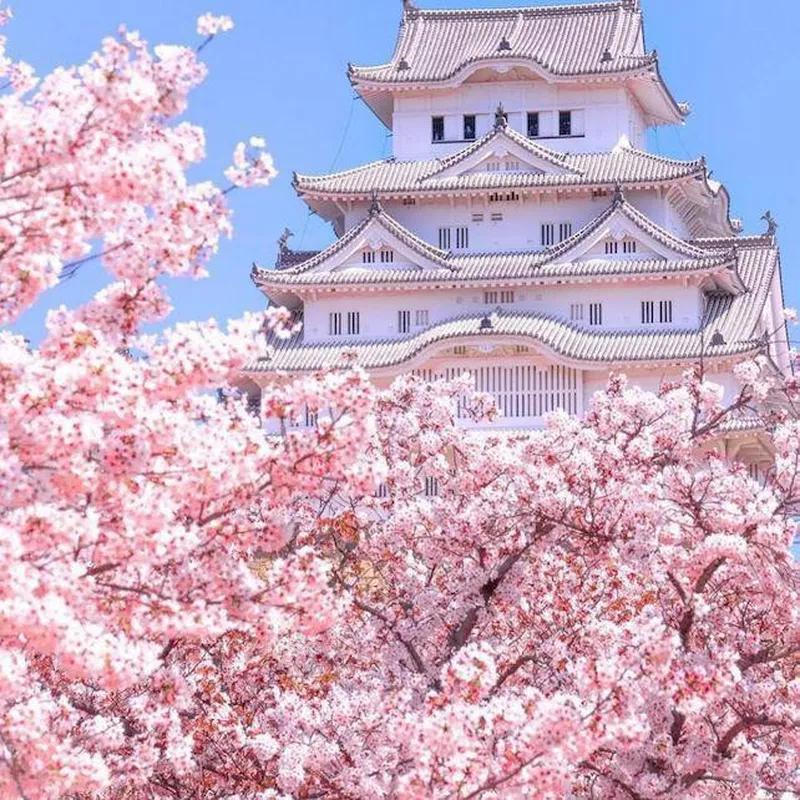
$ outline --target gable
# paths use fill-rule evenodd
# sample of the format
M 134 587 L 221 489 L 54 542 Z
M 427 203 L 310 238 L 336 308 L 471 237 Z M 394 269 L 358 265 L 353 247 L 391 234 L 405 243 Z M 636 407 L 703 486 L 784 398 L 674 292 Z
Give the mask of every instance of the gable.
M 593 260 L 620 260 L 661 259 L 667 261 L 680 261 L 685 259 L 703 257 L 703 253 L 693 246 L 661 228 L 623 199 L 617 199 L 611 207 L 583 229 L 555 249 L 554 263 L 570 263 Z

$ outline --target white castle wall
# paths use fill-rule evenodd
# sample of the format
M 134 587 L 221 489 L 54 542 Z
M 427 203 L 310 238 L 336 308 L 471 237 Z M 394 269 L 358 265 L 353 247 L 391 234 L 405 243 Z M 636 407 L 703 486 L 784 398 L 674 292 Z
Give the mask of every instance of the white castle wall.
M 591 329 L 598 331 L 641 329 L 641 300 L 671 300 L 673 304 L 673 325 L 649 325 L 646 329 L 657 330 L 693 329 L 699 327 L 701 316 L 702 294 L 696 286 L 683 286 L 679 281 L 671 280 L 660 283 L 633 283 L 519 287 L 514 289 L 514 303 L 500 306 L 496 303 L 485 303 L 484 289 L 443 290 L 423 289 L 404 293 L 386 294 L 358 294 L 327 296 L 305 302 L 305 339 L 310 342 L 356 342 L 360 340 L 407 337 L 428 327 L 457 316 L 491 313 L 499 307 L 508 312 L 550 314 L 569 321 L 571 304 L 584 304 L 584 325 L 588 327 L 588 302 L 603 303 L 603 326 Z M 329 313 L 346 312 L 358 311 L 360 315 L 360 336 L 331 336 L 329 332 Z M 412 331 L 401 335 L 398 330 L 398 313 L 401 309 L 412 311 Z M 416 326 L 414 322 L 417 310 L 428 311 L 428 325 Z
M 477 138 L 488 132 L 493 124 L 497 107 L 501 102 L 508 115 L 509 126 L 527 136 L 527 112 L 540 112 L 540 141 L 547 147 L 566 152 L 597 152 L 611 150 L 624 134 L 634 147 L 643 148 L 645 126 L 638 108 L 627 91 L 621 87 L 593 87 L 546 83 L 540 80 L 525 82 L 467 83 L 457 88 L 435 92 L 396 93 L 393 121 L 393 137 L 394 155 L 398 160 L 419 160 L 445 157 L 463 148 L 463 115 L 476 114 Z M 558 111 L 574 111 L 574 128 L 580 137 L 558 138 Z M 431 120 L 432 116 L 443 116 L 445 121 L 445 142 L 432 143 Z
M 437 247 L 439 227 L 469 227 L 469 251 L 480 253 L 538 250 L 541 246 L 541 224 L 571 222 L 575 233 L 609 207 L 611 196 L 602 197 L 566 197 L 544 201 L 521 198 L 517 201 L 477 202 L 459 197 L 407 206 L 398 201 L 383 204 L 387 212 L 423 240 Z M 683 239 L 690 234 L 684 223 L 667 200 L 654 191 L 630 192 L 627 199 L 654 222 Z M 355 204 L 346 214 L 346 230 L 362 222 L 368 212 L 369 204 Z M 502 213 L 502 221 L 492 222 L 492 213 Z M 483 222 L 472 221 L 475 213 L 483 213 Z

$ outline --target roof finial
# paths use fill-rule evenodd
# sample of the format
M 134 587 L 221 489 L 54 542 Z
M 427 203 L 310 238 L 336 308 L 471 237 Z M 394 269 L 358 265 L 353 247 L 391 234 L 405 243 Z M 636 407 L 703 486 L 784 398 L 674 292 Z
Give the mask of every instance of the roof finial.
M 511 51 L 512 47 L 508 39 L 503 35 L 498 47 L 498 51 Z
M 613 61 L 613 56 L 609 48 L 606 48 L 603 53 L 601 57 L 601 63 L 605 63 Z
M 378 194 L 376 190 L 373 190 L 372 195 L 372 199 L 371 204 L 369 210 L 369 216 L 372 217 L 376 216 L 382 213 L 383 209 L 378 197 Z
M 495 113 L 495 122 L 494 124 L 495 130 L 500 130 L 506 128 L 508 124 L 507 114 L 504 109 L 502 102 L 499 103 Z
M 626 200 L 622 184 L 616 182 L 614 195 L 613 200 L 613 205 L 615 208 L 623 204 Z
M 768 227 L 766 234 L 768 236 L 772 236 L 774 237 L 778 229 L 778 225 L 776 221 L 769 210 L 767 210 L 761 219 L 767 223 Z
M 397 65 L 397 71 L 406 71 L 410 69 L 410 66 L 406 58 L 402 57 L 401 58 Z
M 416 14 L 418 10 L 413 1 L 414 0 L 403 0 L 403 11 L 404 15 L 412 16 Z
M 294 236 L 293 232 L 287 227 L 284 230 L 278 240 L 279 252 L 282 254 L 289 252 L 288 240 Z

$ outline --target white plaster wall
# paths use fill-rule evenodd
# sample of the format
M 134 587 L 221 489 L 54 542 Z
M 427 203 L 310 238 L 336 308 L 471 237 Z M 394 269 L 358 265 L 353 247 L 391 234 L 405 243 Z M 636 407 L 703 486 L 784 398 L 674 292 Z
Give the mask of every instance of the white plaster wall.
M 435 201 L 419 201 L 416 205 L 406 206 L 399 202 L 387 202 L 384 206 L 387 212 L 419 237 L 437 247 L 439 227 L 469 226 L 469 252 L 501 252 L 538 250 L 541 246 L 541 224 L 571 222 L 575 233 L 609 207 L 612 198 L 608 195 L 600 198 L 567 196 L 543 200 L 521 196 L 518 201 L 489 202 L 488 197 L 480 201 L 456 197 Z M 629 201 L 654 222 L 681 237 L 688 237 L 688 231 L 670 204 L 655 191 L 629 192 Z M 345 222 L 347 230 L 360 223 L 368 212 L 368 204 L 355 204 L 346 212 Z M 474 222 L 471 216 L 476 213 L 484 213 L 484 222 Z M 492 213 L 503 213 L 502 222 L 492 222 Z
M 672 279 L 661 284 L 592 284 L 564 286 L 515 287 L 514 304 L 485 303 L 484 289 L 458 290 L 421 289 L 413 292 L 390 294 L 355 294 L 323 297 L 305 302 L 305 339 L 310 342 L 353 342 L 386 338 L 402 338 L 422 331 L 427 327 L 460 315 L 491 313 L 499 307 L 510 312 L 551 314 L 569 321 L 571 304 L 584 304 L 584 325 L 588 326 L 588 303 L 595 302 L 603 303 L 603 325 L 592 329 L 600 331 L 637 329 L 658 330 L 693 329 L 700 325 L 701 293 L 697 287 L 684 286 Z M 673 324 L 641 326 L 641 300 L 673 300 Z M 349 311 L 360 311 L 360 335 L 329 337 L 329 313 L 342 312 L 344 319 Z M 410 334 L 400 334 L 398 330 L 398 313 L 401 309 L 412 311 L 412 330 Z M 428 310 L 428 326 L 413 326 L 416 310 Z
M 400 160 L 419 160 L 445 157 L 463 148 L 463 116 L 470 113 L 476 116 L 478 139 L 492 128 L 498 104 L 502 103 L 512 128 L 527 136 L 527 112 L 540 112 L 540 141 L 544 146 L 567 152 L 594 152 L 611 150 L 624 134 L 635 147 L 644 147 L 644 125 L 640 112 L 627 91 L 621 87 L 594 87 L 554 84 L 534 80 L 524 82 L 468 83 L 454 89 L 414 94 L 396 93 L 393 121 L 393 138 L 394 156 Z M 558 111 L 575 111 L 573 122 L 576 133 L 584 135 L 577 138 L 558 138 Z M 431 120 L 432 116 L 443 116 L 445 123 L 445 142 L 432 143 Z

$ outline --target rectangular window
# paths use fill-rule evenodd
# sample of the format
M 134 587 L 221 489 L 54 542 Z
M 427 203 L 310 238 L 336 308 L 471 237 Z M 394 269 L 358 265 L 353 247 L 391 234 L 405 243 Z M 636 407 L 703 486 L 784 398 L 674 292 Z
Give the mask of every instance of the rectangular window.
M 642 301 L 641 306 L 641 318 L 642 324 L 653 324 L 655 321 L 655 305 L 654 301 Z
M 510 304 L 514 303 L 515 299 L 515 294 L 513 290 L 500 291 L 500 300 L 501 304 Z
M 380 251 L 380 259 L 381 263 L 394 263 L 394 251 L 389 249 L 384 249 Z
M 572 111 L 559 111 L 559 136 L 571 136 L 573 131 L 572 118 Z
M 464 140 L 474 140 L 476 137 L 476 119 L 475 115 L 464 115 L 463 120 L 463 136 Z
M 444 127 L 444 117 L 440 116 L 434 116 L 432 119 L 432 142 L 439 142 L 444 141 L 445 132 Z
M 403 199 L 403 205 L 406 206 L 412 206 L 416 205 L 416 199 L 414 198 L 408 198 L 408 197 Z
M 411 329 L 411 311 L 405 310 L 400 310 L 398 313 L 398 331 L 401 333 L 408 333 Z
M 467 227 L 456 227 L 456 249 L 468 249 L 469 245 L 469 231 Z
M 493 212 L 491 215 L 491 221 L 496 222 L 503 221 L 504 218 L 502 212 Z
M 461 356 L 466 355 L 467 351 L 467 347 L 463 345 L 458 346 L 454 347 L 453 351 L 455 355 Z
M 449 228 L 439 228 L 439 248 L 443 250 L 450 250 L 451 246 L 451 232 Z
M 364 251 L 362 254 L 362 263 L 375 263 L 375 251 Z
M 426 497 L 433 497 L 438 496 L 439 492 L 439 483 L 437 479 L 428 475 L 425 479 L 424 492 Z
M 603 324 L 603 310 L 602 303 L 589 303 L 589 324 L 593 326 L 599 326 Z
M 482 213 L 473 213 L 472 216 L 472 221 L 475 222 L 483 222 L 484 220 L 484 214 Z
M 559 223 L 559 242 L 562 242 L 571 237 L 572 233 L 572 223 Z
M 484 303 L 488 305 L 493 305 L 498 303 L 499 297 L 499 293 L 496 291 L 484 291 Z
M 555 243 L 555 223 L 546 223 L 541 225 L 541 242 L 542 246 L 547 247 L 553 246 Z
M 429 310 L 417 310 L 415 313 L 415 322 L 416 326 L 427 326 L 429 323 Z
M 672 324 L 673 314 L 672 301 L 659 301 L 659 322 L 663 324 Z
M 488 161 L 487 164 L 487 172 L 498 172 L 501 170 L 501 166 L 500 162 L 496 161 Z
M 351 312 L 353 311 L 347 313 L 347 335 L 358 335 L 360 332 L 360 312 Z
M 531 138 L 538 138 L 540 135 L 540 116 L 538 112 L 528 112 L 527 117 L 527 135 Z
M 605 254 L 609 255 L 618 253 L 618 242 L 614 240 L 605 240 Z
M 584 306 L 582 303 L 570 304 L 570 317 L 571 321 L 578 322 L 582 322 L 584 318 Z
M 342 335 L 342 316 L 341 312 L 331 312 L 329 315 L 329 335 L 334 336 L 338 336 Z
M 628 254 L 635 254 L 637 251 L 637 242 L 631 239 L 623 240 L 623 253 Z
M 515 160 L 509 160 L 505 162 L 505 172 L 515 172 L 520 171 L 520 162 Z

